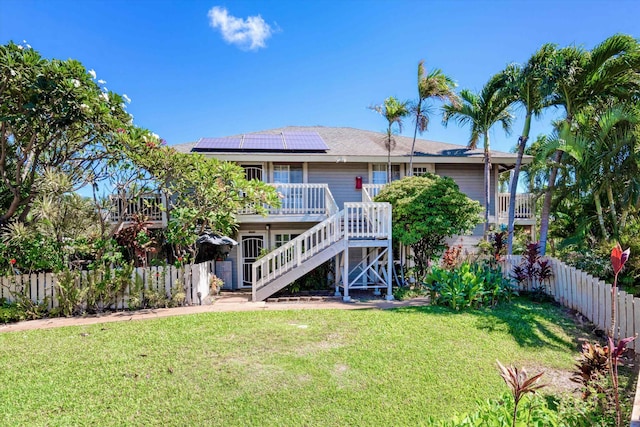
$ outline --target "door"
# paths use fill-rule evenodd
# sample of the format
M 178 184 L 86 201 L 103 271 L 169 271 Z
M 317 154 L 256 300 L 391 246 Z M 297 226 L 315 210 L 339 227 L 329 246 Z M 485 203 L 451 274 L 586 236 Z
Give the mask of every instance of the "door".
M 251 288 L 253 276 L 252 271 L 252 264 L 257 260 L 260 255 L 262 250 L 265 246 L 265 235 L 249 234 L 241 236 L 240 248 L 241 252 L 241 258 L 240 263 L 242 270 L 240 273 L 241 281 L 241 288 Z
M 273 182 L 277 184 L 301 184 L 303 181 L 303 169 L 302 164 L 274 164 L 273 168 Z M 279 190 L 282 196 L 281 201 L 281 211 L 284 213 L 302 213 L 303 203 L 303 187 L 286 187 Z

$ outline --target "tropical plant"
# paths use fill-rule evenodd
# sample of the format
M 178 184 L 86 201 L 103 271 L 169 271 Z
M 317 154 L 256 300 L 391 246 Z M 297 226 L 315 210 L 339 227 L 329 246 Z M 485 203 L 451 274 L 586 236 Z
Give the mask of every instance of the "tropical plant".
M 481 208 L 478 202 L 470 199 L 461 191 L 453 179 L 430 174 L 421 176 L 407 177 L 385 186 L 374 200 L 380 202 L 390 202 L 393 208 L 392 229 L 394 238 L 402 244 L 411 247 L 416 265 L 415 271 L 417 282 L 423 278 L 430 261 L 439 256 L 445 248 L 445 240 L 449 237 L 468 233 L 481 221 L 480 216 Z
M 509 299 L 514 292 L 508 280 L 503 277 L 501 268 L 487 263 L 477 263 L 463 262 L 459 267 L 451 269 L 437 266 L 432 266 L 425 279 L 425 284 L 431 295 L 431 300 L 433 304 L 449 307 L 455 310 L 466 308 L 479 308 L 485 306 L 493 306 L 499 302 Z
M 426 103 L 429 99 L 435 98 L 444 101 L 448 101 L 453 105 L 459 105 L 459 99 L 454 90 L 456 86 L 455 82 L 449 77 L 442 73 L 441 69 L 435 69 L 425 75 L 424 60 L 421 60 L 418 65 L 417 85 L 418 87 L 418 99 L 409 109 L 414 116 L 415 126 L 411 150 L 408 175 L 413 176 L 413 161 L 416 139 L 418 132 L 421 134 L 427 130 L 429 122 L 429 109 Z
M 617 103 L 637 96 L 640 86 L 640 44 L 631 36 L 617 34 L 608 38 L 590 51 L 574 46 L 560 49 L 556 51 L 551 69 L 551 79 L 553 86 L 550 104 L 564 109 L 564 117 L 558 125 L 560 142 L 570 140 L 576 129 L 574 117 L 581 111 L 591 106 L 600 107 L 607 104 Z M 545 255 L 553 193 L 559 168 L 562 163 L 563 151 L 557 149 L 552 157 L 549 174 L 542 207 L 540 231 L 541 254 Z
M 617 335 L 616 323 L 617 287 L 618 276 L 630 255 L 630 249 L 623 251 L 619 243 L 617 243 L 612 250 L 611 255 L 611 262 L 614 273 L 614 282 L 611 291 L 611 300 L 612 304 L 611 311 L 611 328 L 608 334 L 609 356 L 609 369 L 612 382 L 616 413 L 616 427 L 622 426 L 622 413 L 620 403 L 618 385 L 619 387 L 618 365 L 618 361 L 626 349 L 626 345 L 635 339 L 636 336 L 620 339 L 616 345 L 614 341 Z
M 475 150 L 481 137 L 483 139 L 484 153 L 484 220 L 485 224 L 484 229 L 486 235 L 489 228 L 490 176 L 491 167 L 489 130 L 496 124 L 500 123 L 507 134 L 511 131 L 511 125 L 513 117 L 508 109 L 513 100 L 512 94 L 505 90 L 505 76 L 501 73 L 492 77 L 478 95 L 466 89 L 460 92 L 462 101 L 459 105 L 451 103 L 444 106 L 443 124 L 446 126 L 451 120 L 462 126 L 470 125 L 471 132 L 468 147 Z
M 15 217 L 22 222 L 26 221 L 35 198 L 43 193 L 37 183 L 44 170 L 51 169 L 65 174 L 74 188 L 96 180 L 101 174 L 100 165 L 104 165 L 103 160 L 119 151 L 119 129 L 131 127 L 131 116 L 125 111 L 123 97 L 107 90 L 95 81 L 95 72 L 86 70 L 77 60 L 47 60 L 32 48 L 10 42 L 0 46 L 0 149 L 3 154 L 0 158 L 0 227 Z
M 527 374 L 526 370 L 523 368 L 519 370 L 517 367 L 512 366 L 508 368 L 504 366 L 498 361 L 497 362 L 501 375 L 513 395 L 514 405 L 512 421 L 512 426 L 515 427 L 517 419 L 517 410 L 519 403 L 524 396 L 530 393 L 535 394 L 537 390 L 547 385 L 542 384 L 537 384 L 543 373 L 539 373 L 530 377 Z
M 392 181 L 391 152 L 395 147 L 396 143 L 394 136 L 394 132 L 393 125 L 396 124 L 398 132 L 402 132 L 403 119 L 410 114 L 408 101 L 400 101 L 394 97 L 389 97 L 385 99 L 383 104 L 369 107 L 369 108 L 383 116 L 387 120 L 388 124 L 384 141 L 384 145 L 388 153 L 387 184 Z
M 507 67 L 504 72 L 506 90 L 512 94 L 515 103 L 521 106 L 525 113 L 524 126 L 521 135 L 518 139 L 517 152 L 517 157 L 510 183 L 509 190 L 510 195 L 509 202 L 509 209 L 507 229 L 507 254 L 511 256 L 513 248 L 516 196 L 521 166 L 531 127 L 531 121 L 533 116 L 539 117 L 542 112 L 548 105 L 548 100 L 550 93 L 549 77 L 550 73 L 549 68 L 555 52 L 555 46 L 546 43 L 531 57 L 525 65 L 514 64 Z

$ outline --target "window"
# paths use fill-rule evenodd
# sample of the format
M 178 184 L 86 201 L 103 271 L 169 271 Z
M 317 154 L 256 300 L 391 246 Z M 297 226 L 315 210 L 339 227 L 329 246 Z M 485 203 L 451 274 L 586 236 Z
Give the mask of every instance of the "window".
M 303 169 L 302 164 L 274 164 L 273 177 L 273 182 L 286 184 L 291 183 L 303 183 Z
M 242 165 L 245 171 L 245 177 L 247 180 L 251 180 L 255 179 L 261 181 L 262 181 L 262 174 L 263 172 L 262 165 Z
M 296 237 L 300 235 L 298 234 L 284 233 L 282 234 L 275 234 L 274 238 L 276 247 L 279 247 L 290 241 Z
M 388 164 L 372 164 L 372 184 L 386 184 L 387 180 Z M 392 181 L 399 180 L 400 178 L 400 165 L 391 165 L 391 175 Z
M 428 173 L 433 172 L 427 167 L 414 167 L 413 170 L 413 175 L 416 176 L 422 176 Z

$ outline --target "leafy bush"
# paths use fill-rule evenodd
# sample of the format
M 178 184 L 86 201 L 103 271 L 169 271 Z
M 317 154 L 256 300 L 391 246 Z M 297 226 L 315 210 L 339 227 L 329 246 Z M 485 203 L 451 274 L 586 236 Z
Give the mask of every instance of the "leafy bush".
M 412 286 L 398 287 L 393 289 L 393 295 L 396 300 L 405 300 L 424 296 L 429 295 L 429 289 L 422 285 L 416 285 Z
M 467 414 L 455 416 L 450 420 L 440 421 L 429 418 L 427 425 L 435 427 L 510 427 L 514 425 L 518 427 L 531 426 L 576 427 L 608 426 L 612 424 L 612 420 L 605 417 L 588 402 L 585 402 L 568 395 L 562 397 L 558 399 L 551 396 L 533 395 L 528 397 L 526 402 L 517 408 L 516 424 L 513 423 L 514 400 L 510 394 L 505 394 L 501 398 L 478 402 L 478 409 L 474 412 Z
M 493 266 L 488 263 L 475 263 L 463 262 L 458 268 L 448 269 L 437 266 L 432 267 L 426 278 L 426 284 L 431 294 L 432 303 L 449 307 L 455 310 L 468 307 L 477 308 L 488 305 L 492 306 L 503 300 L 508 300 L 513 293 L 513 289 L 509 281 L 503 277 L 502 271 L 499 266 Z
M 17 322 L 25 319 L 25 314 L 18 306 L 16 302 L 10 302 L 3 298 L 0 298 L 0 323 L 6 323 Z
M 393 235 L 401 244 L 410 246 L 413 252 L 415 264 L 416 280 L 422 280 L 427 272 L 430 261 L 438 257 L 445 248 L 445 240 L 449 237 L 468 233 L 482 220 L 480 216 L 482 209 L 479 203 L 468 198 L 459 188 L 453 179 L 429 174 L 421 176 L 405 177 L 384 187 L 374 200 L 378 202 L 390 202 L 393 208 Z
M 540 256 L 539 243 L 528 243 L 522 261 L 519 265 L 514 266 L 510 276 L 522 287 L 527 291 L 531 291 L 531 295 L 534 300 L 543 301 L 549 299 L 547 288 L 548 283 L 553 274 L 552 268 L 549 260 Z

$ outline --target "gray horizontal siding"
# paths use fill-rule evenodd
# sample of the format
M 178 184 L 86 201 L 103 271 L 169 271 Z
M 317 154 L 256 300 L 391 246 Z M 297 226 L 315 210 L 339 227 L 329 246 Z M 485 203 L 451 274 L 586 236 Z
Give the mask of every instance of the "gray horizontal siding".
M 328 184 L 331 192 L 337 204 L 339 209 L 343 209 L 345 202 L 358 202 L 362 201 L 362 190 L 355 190 L 355 178 L 358 176 L 362 177 L 364 184 L 368 183 L 368 164 L 364 163 L 308 163 L 308 182 L 315 184 Z
M 461 191 L 467 195 L 470 199 L 477 200 L 484 207 L 485 200 L 484 191 L 484 167 L 482 164 L 478 165 L 474 164 L 443 164 L 445 165 L 436 164 L 436 175 L 451 177 L 458 185 Z M 495 172 L 497 168 L 493 168 L 490 190 L 489 211 L 489 215 L 495 215 Z M 472 234 L 474 236 L 483 236 L 483 225 L 481 224 L 475 228 Z

